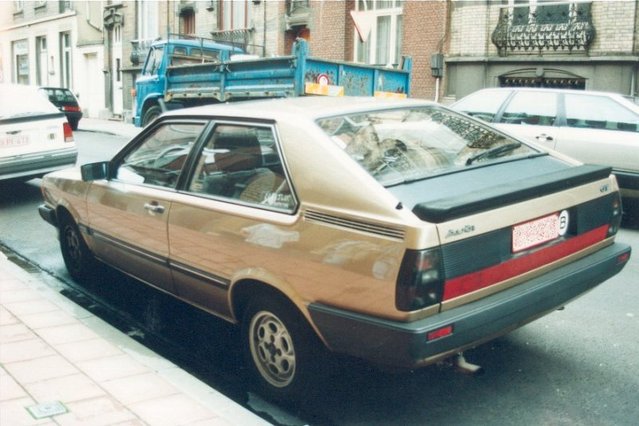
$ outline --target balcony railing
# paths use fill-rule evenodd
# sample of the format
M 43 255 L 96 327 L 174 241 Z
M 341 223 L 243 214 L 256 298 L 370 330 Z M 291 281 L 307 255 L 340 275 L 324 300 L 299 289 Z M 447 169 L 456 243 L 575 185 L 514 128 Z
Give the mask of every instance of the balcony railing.
M 544 51 L 581 51 L 586 53 L 595 36 L 595 29 L 591 19 L 591 2 L 571 2 L 563 3 L 539 4 L 535 7 L 527 6 L 515 6 L 501 8 L 499 21 L 492 34 L 492 41 L 498 49 L 499 56 L 505 56 L 509 53 L 540 53 Z

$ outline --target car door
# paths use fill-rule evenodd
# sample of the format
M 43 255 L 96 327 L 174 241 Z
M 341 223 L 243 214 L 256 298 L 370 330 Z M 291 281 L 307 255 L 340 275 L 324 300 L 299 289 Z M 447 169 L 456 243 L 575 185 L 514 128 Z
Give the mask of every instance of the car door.
M 585 163 L 600 164 L 612 166 L 616 171 L 632 171 L 637 174 L 639 154 L 639 114 L 625 107 L 609 96 L 578 93 L 572 94 L 567 93 L 564 100 L 566 113 L 565 125 L 560 128 L 556 143 L 556 149 Z
M 511 133 L 540 144 L 546 148 L 554 149 L 559 128 L 556 126 L 559 106 L 559 93 L 542 91 L 524 91 L 515 91 L 513 96 L 509 99 L 503 111 L 496 119 L 496 127 L 500 128 Z
M 205 126 L 205 122 L 164 121 L 145 132 L 112 161 L 112 179 L 94 182 L 87 200 L 89 225 L 95 241 L 95 254 L 112 265 L 154 286 L 172 292 L 173 285 L 168 263 L 169 252 L 167 234 L 167 221 L 176 188 L 191 149 Z
M 297 204 L 277 148 L 274 129 L 271 125 L 234 123 L 217 123 L 195 158 L 193 172 L 182 191 L 173 199 L 168 226 L 172 268 L 177 292 L 181 298 L 219 315 L 229 317 L 228 296 L 231 281 L 244 271 L 264 274 L 263 265 L 269 265 L 268 257 L 278 255 L 299 239 L 295 212 Z

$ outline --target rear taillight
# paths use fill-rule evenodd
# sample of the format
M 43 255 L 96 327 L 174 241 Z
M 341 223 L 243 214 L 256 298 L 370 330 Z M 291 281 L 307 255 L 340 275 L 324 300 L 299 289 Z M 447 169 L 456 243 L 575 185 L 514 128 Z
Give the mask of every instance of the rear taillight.
M 440 303 L 442 298 L 444 277 L 441 252 L 437 249 L 430 249 L 428 250 L 407 250 L 404 256 L 400 270 L 396 290 L 396 306 L 398 310 L 405 311 L 410 311 L 420 309 Z
M 608 230 L 608 236 L 613 236 L 618 232 L 622 219 L 622 202 L 619 193 L 617 193 L 617 196 L 613 197 L 612 200 L 611 213 L 610 224 Z
M 63 125 L 64 141 L 67 142 L 73 142 L 74 140 L 73 133 L 71 127 L 68 122 L 64 122 Z

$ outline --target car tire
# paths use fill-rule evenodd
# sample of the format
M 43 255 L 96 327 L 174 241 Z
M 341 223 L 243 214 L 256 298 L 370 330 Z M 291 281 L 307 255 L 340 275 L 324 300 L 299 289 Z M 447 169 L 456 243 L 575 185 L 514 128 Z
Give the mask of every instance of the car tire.
M 95 273 L 97 266 L 97 262 L 94 257 L 83 238 L 77 225 L 70 215 L 66 214 L 60 217 L 59 232 L 60 247 L 65 265 L 72 278 L 79 281 L 85 280 Z
M 148 108 L 144 114 L 142 122 L 142 126 L 144 127 L 161 115 L 162 111 L 159 105 L 154 105 L 149 108 Z
M 242 324 L 242 337 L 246 366 L 260 394 L 275 401 L 293 401 L 301 395 L 307 395 L 317 389 L 324 375 L 322 369 L 328 364 L 321 361 L 328 353 L 302 315 L 289 303 L 282 298 L 271 295 L 261 295 L 250 300 L 244 313 Z

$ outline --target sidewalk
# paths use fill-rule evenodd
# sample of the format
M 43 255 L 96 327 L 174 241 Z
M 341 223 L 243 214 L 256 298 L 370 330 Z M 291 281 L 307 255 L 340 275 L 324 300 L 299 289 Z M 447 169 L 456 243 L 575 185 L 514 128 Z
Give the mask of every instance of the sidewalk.
M 110 120 L 91 118 L 82 118 L 79 123 L 78 131 L 86 131 L 107 133 L 115 135 L 119 135 L 130 139 L 137 135 L 142 129 L 136 127 L 131 123 L 127 123 L 117 120 Z
M 51 277 L 29 273 L 9 260 L 0 251 L 0 425 L 190 425 L 267 425 L 268 423 L 84 309 L 69 300 L 55 290 L 57 280 Z

